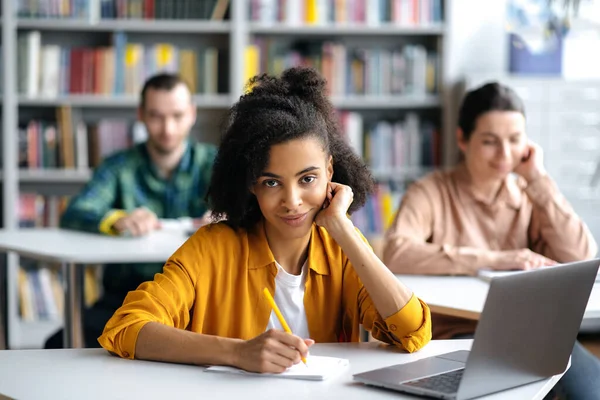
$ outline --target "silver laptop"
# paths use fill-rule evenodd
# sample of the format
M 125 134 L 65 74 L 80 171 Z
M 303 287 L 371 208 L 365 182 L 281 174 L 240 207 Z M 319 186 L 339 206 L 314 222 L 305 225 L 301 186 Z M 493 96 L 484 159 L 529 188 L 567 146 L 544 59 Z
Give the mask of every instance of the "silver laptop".
M 458 351 L 424 359 L 415 362 L 387 367 L 354 375 L 355 380 L 371 385 L 408 393 L 443 399 L 470 399 L 526 384 L 565 372 L 600 264 L 600 260 L 588 260 L 492 279 L 484 308 L 479 321 L 471 351 Z

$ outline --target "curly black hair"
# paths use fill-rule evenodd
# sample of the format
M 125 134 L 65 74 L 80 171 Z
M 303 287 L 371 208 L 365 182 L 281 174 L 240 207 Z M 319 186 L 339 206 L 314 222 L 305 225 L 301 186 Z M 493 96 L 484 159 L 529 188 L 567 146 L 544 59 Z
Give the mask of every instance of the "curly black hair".
M 325 94 L 326 80 L 312 68 L 291 68 L 284 71 L 280 78 L 264 74 L 256 76 L 248 82 L 249 91 L 231 108 L 224 123 L 221 143 L 214 163 L 212 177 L 206 196 L 215 220 L 225 219 L 231 227 L 248 229 L 255 225 L 262 217 L 256 198 L 250 190 L 268 164 L 270 148 L 274 145 L 307 137 L 317 138 L 322 144 L 324 149 L 333 159 L 333 181 L 350 186 L 354 194 L 354 200 L 348 211 L 352 213 L 363 206 L 374 186 L 374 180 L 366 164 L 343 139 L 333 107 Z

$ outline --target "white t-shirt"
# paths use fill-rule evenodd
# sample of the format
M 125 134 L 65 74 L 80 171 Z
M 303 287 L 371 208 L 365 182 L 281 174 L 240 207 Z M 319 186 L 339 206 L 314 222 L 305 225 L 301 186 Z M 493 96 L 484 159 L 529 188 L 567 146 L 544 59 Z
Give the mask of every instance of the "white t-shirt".
M 310 338 L 304 305 L 303 301 L 304 297 L 307 268 L 307 263 L 303 264 L 301 275 L 292 275 L 286 272 L 281 265 L 276 262 L 278 272 L 275 278 L 275 290 L 274 299 L 291 330 L 293 334 L 303 339 Z M 266 330 L 274 328 L 279 330 L 283 329 L 274 311 L 272 310 Z

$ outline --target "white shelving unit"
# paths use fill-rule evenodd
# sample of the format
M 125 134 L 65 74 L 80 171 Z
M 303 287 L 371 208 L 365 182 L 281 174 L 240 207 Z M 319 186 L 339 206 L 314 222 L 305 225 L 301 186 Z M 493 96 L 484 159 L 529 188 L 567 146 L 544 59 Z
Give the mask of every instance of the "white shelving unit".
M 444 24 L 437 24 L 414 26 L 400 26 L 392 24 L 383 24 L 371 26 L 352 24 L 319 25 L 309 26 L 291 26 L 280 24 L 273 24 L 269 25 L 252 22 L 249 26 L 249 33 L 254 34 L 284 35 L 297 36 L 346 36 L 350 35 L 357 36 L 399 36 L 397 35 L 409 36 L 442 35 L 444 32 Z
M 85 20 L 31 19 L 17 18 L 13 10 L 15 0 L 1 0 L 3 13 L 1 18 L 3 71 L 2 76 L 2 170 L 0 177 L 2 181 L 3 228 L 16 228 L 18 224 L 18 201 L 20 189 L 74 193 L 90 178 L 91 170 L 23 170 L 18 168 L 18 144 L 17 131 L 20 113 L 26 109 L 29 114 L 62 105 L 69 105 L 96 113 L 108 113 L 115 109 L 121 109 L 121 114 L 130 112 L 133 119 L 138 100 L 138 96 L 121 96 L 69 95 L 56 98 L 28 97 L 17 93 L 17 37 L 19 33 L 34 30 L 56 37 L 89 36 L 121 31 L 134 34 L 137 39 L 145 35 L 162 38 L 173 34 L 173 40 L 166 40 L 176 43 L 177 38 L 198 37 L 207 42 L 218 36 L 221 42 L 226 38 L 229 70 L 218 73 L 228 75 L 229 93 L 208 96 L 196 95 L 194 99 L 200 111 L 205 112 L 205 118 L 213 118 L 215 112 L 223 112 L 236 101 L 243 92 L 244 66 L 244 50 L 254 35 L 280 37 L 285 40 L 298 38 L 356 40 L 377 43 L 379 39 L 407 43 L 414 40 L 434 43 L 440 59 L 441 73 L 444 67 L 444 39 L 446 28 L 444 24 L 420 26 L 400 26 L 385 24 L 374 26 L 341 25 L 323 26 L 305 26 L 261 25 L 249 21 L 249 0 L 230 0 L 230 20 L 225 22 L 177 20 L 102 20 L 90 22 Z M 370 112 L 404 112 L 412 110 L 434 114 L 443 127 L 444 84 L 439 78 L 440 94 L 421 96 L 390 96 L 380 97 L 358 96 L 335 97 L 331 100 L 337 108 Z M 8 255 L 7 294 L 8 345 L 12 348 L 41 346 L 45 337 L 60 325 L 60 321 L 32 323 L 22 321 L 19 316 L 17 288 L 18 261 L 14 255 Z M 403 174 L 408 177 L 417 177 L 423 170 L 374 171 L 376 178 L 387 179 L 393 175 Z
M 37 107 L 54 107 L 62 105 L 69 105 L 84 108 L 113 108 L 117 107 L 130 108 L 137 108 L 139 101 L 139 96 L 125 96 L 127 95 L 115 96 L 83 95 L 74 95 L 55 97 L 40 97 L 30 98 L 19 94 L 18 101 L 18 106 Z M 199 109 L 224 109 L 232 105 L 232 100 L 230 96 L 225 94 L 219 95 L 194 95 L 194 101 Z
M 87 182 L 91 176 L 91 171 L 87 170 L 75 170 L 53 169 L 41 169 L 37 170 L 29 169 L 20 169 L 18 172 L 20 182 L 36 183 L 37 182 L 62 183 L 79 183 L 81 184 Z
M 409 109 L 416 109 L 437 108 L 441 107 L 442 102 L 440 97 L 436 95 L 414 96 L 406 95 L 408 96 L 356 96 L 332 97 L 331 99 L 334 106 L 340 109 L 384 110 Z

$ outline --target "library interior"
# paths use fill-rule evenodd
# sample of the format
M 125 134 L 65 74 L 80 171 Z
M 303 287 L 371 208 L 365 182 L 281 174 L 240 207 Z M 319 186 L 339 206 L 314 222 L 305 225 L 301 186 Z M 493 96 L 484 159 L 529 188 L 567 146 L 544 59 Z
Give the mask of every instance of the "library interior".
M 217 397 L 364 398 L 410 398 L 414 395 L 456 399 L 600 399 L 600 355 L 600 276 L 597 272 L 600 219 L 600 0 L 0 0 L 0 398 L 110 398 L 184 396 L 204 391 Z M 446 370 L 422 375 L 422 360 L 468 350 L 454 387 L 442 395 L 424 376 L 445 376 Z M 411 378 L 398 378 L 384 366 L 411 364 Z M 490 333 L 495 329 L 532 336 L 523 341 Z

